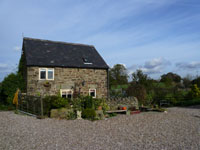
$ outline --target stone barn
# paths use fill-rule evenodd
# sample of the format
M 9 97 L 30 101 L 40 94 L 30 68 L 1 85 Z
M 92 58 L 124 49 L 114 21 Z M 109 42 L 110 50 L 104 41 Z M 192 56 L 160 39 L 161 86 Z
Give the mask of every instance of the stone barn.
M 26 83 L 26 91 L 27 95 L 39 95 L 43 96 L 48 95 L 55 95 L 59 94 L 63 97 L 72 98 L 78 95 L 82 95 L 85 96 L 89 95 L 95 98 L 108 98 L 108 66 L 104 60 L 97 51 L 94 46 L 90 45 L 70 43 L 54 41 L 37 39 L 29 38 L 23 38 L 22 56 L 21 58 L 23 61 L 24 78 Z

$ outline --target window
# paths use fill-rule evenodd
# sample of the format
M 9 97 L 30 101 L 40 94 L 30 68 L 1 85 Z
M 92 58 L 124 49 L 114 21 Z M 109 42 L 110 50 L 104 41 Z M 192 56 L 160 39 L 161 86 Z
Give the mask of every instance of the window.
M 39 79 L 42 80 L 54 80 L 54 69 L 50 68 L 39 68 Z
M 61 93 L 61 97 L 64 98 L 72 99 L 73 97 L 73 91 L 70 89 L 63 90 L 62 88 Z
M 40 69 L 40 79 L 46 79 L 46 69 Z
M 48 79 L 54 80 L 53 79 L 53 71 L 54 73 L 53 69 L 48 69 Z
M 82 58 L 83 60 L 84 65 L 85 64 L 92 65 L 91 61 L 90 63 L 89 60 L 86 58 Z
M 89 96 L 94 97 L 92 98 L 96 98 L 96 89 L 89 89 Z

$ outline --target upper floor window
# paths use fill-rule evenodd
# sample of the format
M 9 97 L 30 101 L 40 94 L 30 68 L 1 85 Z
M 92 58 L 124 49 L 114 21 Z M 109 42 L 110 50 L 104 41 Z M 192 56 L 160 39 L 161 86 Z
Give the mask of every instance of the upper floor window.
M 89 96 L 93 97 L 91 98 L 96 98 L 96 89 L 89 89 Z
M 54 80 L 54 69 L 52 68 L 39 68 L 39 79 L 42 80 Z

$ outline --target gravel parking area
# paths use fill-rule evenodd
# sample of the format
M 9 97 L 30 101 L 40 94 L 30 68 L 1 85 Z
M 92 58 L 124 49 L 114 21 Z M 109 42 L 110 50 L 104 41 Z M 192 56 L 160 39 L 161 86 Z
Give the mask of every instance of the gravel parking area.
M 15 114 L 14 112 L 0 112 L 0 149 L 4 150 L 28 150 L 32 149 L 45 150 L 47 149 L 52 150 L 72 149 L 77 150 L 85 150 L 89 149 L 94 150 L 98 149 L 107 150 L 119 150 L 133 150 L 138 149 L 142 150 L 146 149 L 171 150 L 171 149 L 178 150 L 192 150 L 190 149 L 200 150 L 200 107 L 198 108 L 169 108 L 167 113 L 159 113 L 151 112 L 128 116 L 126 115 L 119 115 L 110 119 L 91 122 L 86 120 L 73 120 L 43 119 L 42 120 L 29 116 Z

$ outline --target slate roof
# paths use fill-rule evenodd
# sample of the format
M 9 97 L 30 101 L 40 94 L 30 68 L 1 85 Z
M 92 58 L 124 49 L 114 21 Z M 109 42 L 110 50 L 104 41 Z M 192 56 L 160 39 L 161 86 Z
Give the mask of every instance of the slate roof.
M 53 41 L 29 38 L 24 38 L 23 41 L 23 51 L 25 52 L 26 64 L 28 66 L 33 66 L 54 67 L 62 67 L 83 68 L 91 68 L 108 69 L 109 67 L 97 51 L 94 46 L 90 45 L 79 44 L 62 42 Z

